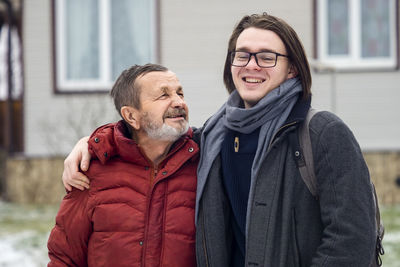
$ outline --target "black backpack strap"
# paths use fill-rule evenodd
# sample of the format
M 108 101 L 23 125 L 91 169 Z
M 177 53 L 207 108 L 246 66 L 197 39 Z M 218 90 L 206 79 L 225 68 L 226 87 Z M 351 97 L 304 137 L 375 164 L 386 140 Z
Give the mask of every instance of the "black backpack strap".
M 318 197 L 317 186 L 317 181 L 314 169 L 314 162 L 312 150 L 311 139 L 309 129 L 309 124 L 314 115 L 317 113 L 317 110 L 310 108 L 305 119 L 304 123 L 300 126 L 299 133 L 299 138 L 300 146 L 303 151 L 303 155 L 305 163 L 304 166 L 299 166 L 299 170 L 304 181 L 313 196 L 317 198 Z
M 317 182 L 315 173 L 314 168 L 314 163 L 312 151 L 311 140 L 309 130 L 309 124 L 312 118 L 317 112 L 317 110 L 310 108 L 304 121 L 300 126 L 298 132 L 298 136 L 294 133 L 289 135 L 290 141 L 293 151 L 296 163 L 302 178 L 307 187 L 312 195 L 316 198 L 318 198 L 317 186 Z
M 193 133 L 193 138 L 192 136 L 193 141 L 195 141 L 196 142 L 198 146 L 200 146 L 201 136 L 202 132 L 204 128 L 205 127 L 198 128 L 192 127 Z
M 381 255 L 384 255 L 385 252 L 383 247 L 382 242 L 384 235 L 384 226 L 382 221 L 381 221 L 379 205 L 378 200 L 376 193 L 375 187 L 373 183 L 371 183 L 372 188 L 373 192 L 373 196 L 375 207 L 375 214 L 376 218 L 375 219 L 376 223 L 377 235 L 376 245 L 375 252 L 375 260 L 376 261 L 371 264 L 372 267 L 377 266 L 382 266 L 382 262 Z

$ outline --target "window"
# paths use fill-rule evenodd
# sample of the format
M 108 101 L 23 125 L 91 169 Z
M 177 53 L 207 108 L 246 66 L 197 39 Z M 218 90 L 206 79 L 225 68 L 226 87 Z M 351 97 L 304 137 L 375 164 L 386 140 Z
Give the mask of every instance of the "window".
M 55 88 L 57 92 L 89 92 L 109 90 L 121 71 L 134 64 L 143 64 L 157 61 L 157 56 L 156 0 L 120 0 L 116 1 L 108 0 L 53 0 L 54 20 L 55 25 L 54 29 L 55 55 Z
M 395 0 L 315 0 L 317 15 L 317 42 L 318 50 L 317 57 L 319 62 L 325 65 L 338 69 L 359 69 L 396 68 L 398 65 L 397 46 L 398 39 L 396 23 L 398 14 L 398 8 Z

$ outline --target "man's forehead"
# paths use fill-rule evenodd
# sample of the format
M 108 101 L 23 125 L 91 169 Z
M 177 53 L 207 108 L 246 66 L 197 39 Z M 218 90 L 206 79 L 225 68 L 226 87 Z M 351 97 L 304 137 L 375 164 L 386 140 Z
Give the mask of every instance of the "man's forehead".
M 155 92 L 156 91 L 172 89 L 173 90 L 177 90 L 182 89 L 182 87 L 176 75 L 176 74 L 171 71 L 155 71 L 144 74 L 138 80 L 139 84 L 143 87 L 146 87 L 147 91 L 151 91 Z
M 159 81 L 174 80 L 178 80 L 178 79 L 175 73 L 171 71 L 167 70 L 169 71 L 152 71 L 144 74 L 139 77 L 140 80 L 155 80 Z
M 238 37 L 235 49 L 237 50 L 241 50 L 253 52 L 268 51 L 277 52 L 281 53 L 286 51 L 280 51 L 282 50 L 286 50 L 285 46 L 282 40 L 279 35 L 274 32 L 270 30 L 251 27 L 242 31 Z

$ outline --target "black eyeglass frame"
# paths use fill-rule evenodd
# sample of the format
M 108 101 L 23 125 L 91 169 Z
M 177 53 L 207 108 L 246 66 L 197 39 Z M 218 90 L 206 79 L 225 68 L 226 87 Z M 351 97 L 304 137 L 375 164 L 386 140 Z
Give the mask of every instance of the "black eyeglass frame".
M 230 54 L 230 62 L 232 66 L 239 67 L 243 67 L 247 66 L 253 56 L 254 56 L 256 63 L 260 68 L 271 68 L 276 66 L 279 55 L 280 56 L 288 58 L 291 58 L 287 55 L 281 54 L 276 52 L 268 51 L 262 51 L 254 53 L 249 52 L 245 51 L 231 51 Z M 258 60 L 257 54 L 261 54 L 259 53 L 268 53 L 275 54 L 276 56 L 274 65 L 265 67 L 259 65 Z M 235 53 L 239 53 L 238 52 L 242 53 L 246 53 L 249 54 L 248 60 L 246 64 L 242 65 L 237 65 L 233 64 L 234 56 Z

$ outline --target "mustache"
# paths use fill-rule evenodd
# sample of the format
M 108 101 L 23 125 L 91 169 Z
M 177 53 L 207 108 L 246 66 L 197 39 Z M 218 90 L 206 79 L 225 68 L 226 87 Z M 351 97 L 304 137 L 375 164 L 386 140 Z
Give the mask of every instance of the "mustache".
M 187 116 L 187 113 L 185 109 L 181 108 L 175 108 L 170 110 L 169 110 L 164 114 L 164 118 L 179 117 L 184 117 L 186 120 Z

